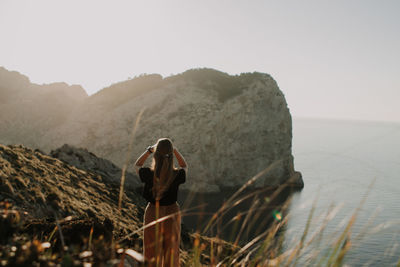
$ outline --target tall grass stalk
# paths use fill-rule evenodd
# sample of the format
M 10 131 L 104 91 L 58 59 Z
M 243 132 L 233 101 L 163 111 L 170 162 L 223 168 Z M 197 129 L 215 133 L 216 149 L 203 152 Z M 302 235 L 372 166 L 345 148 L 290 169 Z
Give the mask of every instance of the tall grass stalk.
M 61 227 L 60 226 L 59 221 L 56 215 L 55 219 L 56 217 L 56 226 L 58 230 L 59 233 L 62 246 L 62 254 L 64 251 L 65 247 L 65 243 L 64 238 Z
M 121 210 L 122 206 L 122 201 L 124 190 L 125 177 L 126 171 L 130 161 L 130 156 L 132 151 L 134 138 L 142 116 L 145 110 L 144 107 L 139 113 L 137 117 L 131 133 L 130 141 L 128 147 L 127 153 L 125 158 L 125 162 L 122 169 L 121 179 L 119 196 L 118 205 L 118 209 Z
M 91 250 L 92 248 L 93 231 L 93 225 L 90 230 L 89 237 L 88 246 L 88 250 Z

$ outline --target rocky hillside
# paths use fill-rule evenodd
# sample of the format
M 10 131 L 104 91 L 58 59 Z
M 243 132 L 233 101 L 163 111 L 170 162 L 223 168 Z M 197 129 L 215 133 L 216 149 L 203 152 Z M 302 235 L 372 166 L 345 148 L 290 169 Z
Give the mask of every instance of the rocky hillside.
M 76 168 L 60 160 L 23 146 L 8 146 L 0 145 L 0 201 L 6 200 L 10 202 L 21 211 L 25 211 L 33 218 L 63 218 L 69 216 L 77 218 L 90 218 L 103 222 L 107 220 L 113 222 L 118 221 L 124 234 L 137 230 L 141 224 L 140 216 L 143 212 L 144 201 L 135 192 L 129 191 L 124 195 L 124 205 L 120 213 L 118 209 L 119 183 L 108 183 L 103 177 L 95 173 Z
M 294 170 L 291 152 L 292 130 L 291 116 L 283 94 L 272 77 L 262 73 L 249 73 L 233 76 L 211 69 L 196 69 L 163 79 L 160 75 L 145 75 L 110 86 L 89 97 L 81 96 L 74 106 L 64 112 L 58 124 L 51 124 L 51 127 L 36 125 L 36 120 L 31 120 L 30 131 L 23 130 L 10 124 L 7 131 L 0 134 L 0 142 L 11 144 L 20 143 L 32 145 L 47 152 L 66 143 L 80 147 L 84 147 L 121 167 L 126 160 L 132 127 L 140 111 L 145 110 L 137 133 L 134 140 L 133 151 L 129 155 L 131 163 L 149 145 L 154 144 L 159 137 L 170 137 L 187 159 L 190 172 L 185 188 L 206 192 L 217 192 L 226 187 L 239 187 L 253 176 L 275 162 L 275 167 L 254 184 L 259 187 L 266 185 L 277 185 L 289 181 L 298 186 L 303 186 L 301 175 Z M 9 113 L 15 112 L 23 114 L 27 112 L 15 105 L 4 109 Z M 57 120 L 51 111 L 42 118 Z M 4 120 L 11 120 L 6 116 L 0 119 L 2 126 Z M 20 122 L 19 118 L 13 118 L 14 123 Z
M 65 265 L 68 260 L 65 253 L 60 253 L 65 245 L 68 249 L 68 257 L 73 257 L 75 262 L 89 261 L 94 262 L 105 262 L 112 258 L 112 253 L 110 249 L 105 250 L 104 246 L 110 248 L 112 241 L 117 238 L 126 245 L 141 251 L 141 231 L 134 235 L 130 235 L 142 226 L 143 202 L 134 192 L 128 192 L 124 196 L 124 204 L 122 210 L 118 211 L 119 186 L 112 183 L 107 183 L 100 175 L 79 169 L 60 160 L 22 146 L 0 146 L 0 258 L 6 265 L 15 266 L 47 266 L 57 262 Z M 79 255 L 86 250 L 90 250 L 89 255 L 83 259 Z M 91 231 L 93 242 L 88 239 Z M 60 228 L 61 233 L 55 231 Z M 49 246 L 50 250 L 44 251 Z
M 41 147 L 44 141 L 44 136 L 52 129 L 65 123 L 68 116 L 73 109 L 80 104 L 87 98 L 87 94 L 81 86 L 77 85 L 70 86 L 65 83 L 56 83 L 40 85 L 29 82 L 29 78 L 15 71 L 11 72 L 1 67 L 0 68 L 0 143 L 11 144 L 23 144 L 37 148 Z
M 65 266 L 82 266 L 85 261 L 100 266 L 115 266 L 121 257 L 114 253 L 119 248 L 133 249 L 142 252 L 142 224 L 145 202 L 135 191 L 126 188 L 121 211 L 118 210 L 119 185 L 110 175 L 110 170 L 118 171 L 117 167 L 112 168 L 104 161 L 87 151 L 66 146 L 52 152 L 64 158 L 64 153 L 70 156 L 69 160 L 80 157 L 82 166 L 88 169 L 92 166 L 92 170 L 83 170 L 58 159 L 20 145 L 14 146 L 5 146 L 0 144 L 0 265 L 15 266 L 54 266 L 58 264 Z M 185 262 L 188 258 L 195 239 L 200 240 L 209 248 L 210 238 L 191 234 L 183 226 L 182 231 L 182 261 Z M 214 243 L 220 245 L 221 256 L 232 252 L 234 247 L 228 243 L 218 239 L 212 239 Z M 126 262 L 126 266 L 139 266 L 130 260 L 131 265 Z M 93 163 L 98 163 L 94 169 Z M 207 258 L 202 259 L 207 264 Z

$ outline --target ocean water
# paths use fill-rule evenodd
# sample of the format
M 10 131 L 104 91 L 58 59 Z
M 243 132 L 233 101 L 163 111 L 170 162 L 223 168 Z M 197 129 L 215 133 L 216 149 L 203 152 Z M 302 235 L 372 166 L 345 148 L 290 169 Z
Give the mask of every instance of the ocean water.
M 288 250 L 298 243 L 304 231 L 312 205 L 315 203 L 315 209 L 306 243 L 314 234 L 319 232 L 326 214 L 332 215 L 318 241 L 312 242 L 310 246 L 306 246 L 297 266 L 309 266 L 314 264 L 333 247 L 332 243 L 339 238 L 354 212 L 358 209 L 356 220 L 351 229 L 350 240 L 352 246 L 345 258 L 346 266 L 395 266 L 400 259 L 400 124 L 344 121 L 303 119 L 294 118 L 293 123 L 293 154 L 295 158 L 295 168 L 302 173 L 305 184 L 304 189 L 294 193 L 290 190 L 286 190 L 271 202 L 266 203 L 264 199 L 273 195 L 274 189 L 261 192 L 232 209 L 219 219 L 221 231 L 218 235 L 226 240 L 234 242 L 239 232 L 237 225 L 244 224 L 246 213 L 257 200 L 257 216 L 252 216 L 252 222 L 240 236 L 239 242 L 242 246 L 266 230 L 275 219 L 273 215 L 291 197 L 291 203 L 288 210 L 282 213 L 282 217 L 289 216 L 288 224 L 280 234 L 284 241 L 284 248 Z M 226 190 L 221 193 L 197 193 L 181 191 L 178 200 L 183 210 L 188 209 L 195 212 L 183 215 L 183 224 L 189 229 L 202 232 L 211 218 L 236 189 L 230 191 Z M 214 230 L 205 234 L 215 234 L 219 229 Z M 241 214 L 241 220 L 231 220 Z M 311 260 L 315 252 L 318 259 Z
M 319 256 L 324 255 L 343 231 L 355 211 L 359 209 L 355 222 L 351 230 L 350 240 L 352 247 L 344 261 L 350 266 L 395 266 L 400 259 L 400 124 L 388 123 L 324 120 L 293 118 L 293 154 L 295 158 L 295 168 L 302 173 L 305 184 L 303 191 L 294 194 L 289 213 L 289 219 L 287 229 L 284 235 L 284 244 L 286 248 L 292 247 L 302 236 L 313 203 L 315 203 L 315 210 L 307 240 L 311 238 L 320 228 L 323 220 L 328 213 L 335 214 L 329 221 L 319 242 L 313 242 L 311 246 L 306 248 L 301 263 L 306 265 L 308 260 L 312 258 L 315 251 L 319 252 Z

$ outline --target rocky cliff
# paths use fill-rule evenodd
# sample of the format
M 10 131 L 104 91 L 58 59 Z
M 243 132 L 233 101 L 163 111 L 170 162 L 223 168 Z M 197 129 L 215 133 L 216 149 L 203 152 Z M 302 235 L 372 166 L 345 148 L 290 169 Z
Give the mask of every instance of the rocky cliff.
M 189 173 L 186 188 L 198 191 L 215 192 L 227 187 L 237 187 L 242 185 L 250 178 L 274 163 L 274 168 L 255 182 L 255 186 L 276 185 L 289 181 L 298 186 L 303 186 L 301 175 L 294 170 L 291 152 L 292 129 L 291 117 L 284 96 L 271 76 L 261 73 L 249 73 L 233 76 L 211 69 L 198 69 L 187 71 L 181 74 L 165 78 L 158 75 L 145 75 L 110 86 L 89 97 L 82 95 L 66 111 L 60 110 L 61 117 L 54 117 L 51 111 L 46 112 L 47 116 L 41 117 L 58 122 L 45 125 L 34 125 L 27 131 L 10 124 L 7 131 L 0 133 L 1 143 L 26 143 L 42 149 L 47 152 L 66 143 L 85 148 L 121 167 L 129 154 L 131 163 L 149 145 L 154 144 L 159 137 L 170 137 L 188 161 Z M 133 125 L 139 112 L 145 110 L 134 140 L 132 153 L 128 153 L 128 146 Z M 26 114 L 18 105 L 2 107 L 9 115 L 11 110 Z M 0 119 L 2 124 L 11 118 L 4 116 Z M 20 118 L 12 118 L 13 123 L 19 122 Z

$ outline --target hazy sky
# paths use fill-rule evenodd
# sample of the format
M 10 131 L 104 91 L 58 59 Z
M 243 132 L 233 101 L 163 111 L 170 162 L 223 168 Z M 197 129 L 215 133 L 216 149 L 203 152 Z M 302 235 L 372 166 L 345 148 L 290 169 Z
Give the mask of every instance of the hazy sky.
M 165 76 L 182 72 L 190 68 L 209 67 L 233 74 L 257 71 L 269 73 L 273 76 L 284 93 L 293 116 L 400 121 L 400 1 L 377 0 L 293 1 L 184 0 L 136 1 L 81 1 L 36 0 L 32 1 L 0 0 L 0 66 L 23 73 L 36 83 L 48 83 L 56 81 L 64 81 L 70 84 L 81 84 L 90 94 L 113 83 L 144 73 L 159 73 Z

